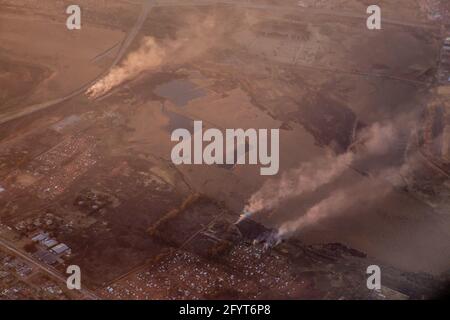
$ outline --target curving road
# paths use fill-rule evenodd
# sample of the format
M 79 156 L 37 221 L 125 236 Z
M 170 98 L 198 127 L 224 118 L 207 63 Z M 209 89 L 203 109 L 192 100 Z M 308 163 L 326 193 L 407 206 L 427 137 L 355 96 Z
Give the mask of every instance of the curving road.
M 315 9 L 292 6 L 263 4 L 257 4 L 243 0 L 238 1 L 226 0 L 158 0 L 143 0 L 142 10 L 135 24 L 121 44 L 120 49 L 114 61 L 111 66 L 94 79 L 71 93 L 63 97 L 41 103 L 25 107 L 19 111 L 10 112 L 0 116 L 0 124 L 22 117 L 37 111 L 45 109 L 63 102 L 85 92 L 90 87 L 107 74 L 112 68 L 118 64 L 137 35 L 146 19 L 148 14 L 153 7 L 186 6 L 206 6 L 215 5 L 234 6 L 251 9 L 256 9 L 272 11 L 283 11 L 290 14 L 294 9 L 296 13 L 308 15 L 319 15 L 359 19 L 367 20 L 367 16 L 341 11 L 334 11 L 322 9 Z M 439 26 L 421 22 L 409 22 L 386 18 L 382 18 L 384 24 L 418 28 L 435 29 L 439 29 Z M 404 81 L 405 79 L 398 78 L 397 80 Z
M 10 112 L 0 116 L 0 124 L 2 124 L 19 118 L 35 112 L 41 110 L 45 109 L 63 102 L 84 93 L 85 91 L 108 73 L 111 69 L 117 65 L 124 55 L 138 33 L 146 19 L 154 3 L 154 0 L 144 0 L 141 12 L 134 26 L 128 33 L 126 37 L 122 42 L 120 46 L 120 49 L 115 59 L 109 68 L 108 68 L 95 78 L 88 83 L 65 96 L 41 103 L 28 106 L 23 108 L 17 112 Z
M 251 9 L 256 9 L 267 10 L 271 12 L 278 11 L 283 11 L 286 13 L 293 13 L 294 10 L 296 14 L 331 16 L 357 19 L 365 21 L 367 20 L 367 15 L 362 15 L 349 12 L 323 9 L 307 8 L 298 6 L 286 5 L 257 4 L 246 0 L 198 0 L 161 0 L 155 2 L 155 6 L 159 7 L 174 6 L 206 6 L 215 5 L 234 6 Z M 426 23 L 419 21 L 400 21 L 400 20 L 383 17 L 382 21 L 383 24 L 419 28 L 440 30 L 440 26 L 434 24 Z

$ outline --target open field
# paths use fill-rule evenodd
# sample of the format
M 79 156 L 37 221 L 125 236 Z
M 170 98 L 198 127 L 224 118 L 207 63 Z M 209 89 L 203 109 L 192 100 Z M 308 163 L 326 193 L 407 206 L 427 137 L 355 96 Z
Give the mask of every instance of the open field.
M 0 276 L 0 289 L 20 285 L 24 297 L 77 298 L 63 291 L 53 295 L 35 289 L 42 283 L 60 282 L 68 265 L 80 265 L 86 290 L 80 298 L 145 299 L 391 299 L 434 297 L 449 279 L 450 263 L 450 152 L 450 110 L 448 85 L 437 83 L 443 39 L 450 33 L 445 27 L 447 16 L 436 20 L 424 1 L 378 1 L 386 18 L 381 31 L 369 31 L 366 27 L 366 1 L 352 0 L 326 1 L 194 1 L 79 1 L 83 13 L 81 30 L 69 31 L 65 26 L 67 1 L 0 1 L 0 241 L 0 249 L 35 259 L 27 262 L 40 270 L 38 275 L 22 279 L 14 273 L 9 283 Z M 171 133 L 180 127 L 193 131 L 193 121 L 202 120 L 205 128 L 280 129 L 280 174 L 274 177 L 261 176 L 257 165 L 173 165 Z M 281 179 L 302 181 L 300 168 L 308 166 L 319 172 L 322 161 L 336 162 L 349 153 L 355 160 L 345 165 L 339 175 L 310 192 L 298 194 L 269 209 L 257 213 L 241 225 L 235 223 L 252 195 Z M 253 241 L 305 215 L 309 209 L 341 192 L 352 198 L 344 207 L 329 207 L 330 216 L 293 234 L 281 244 L 267 250 L 265 244 Z M 365 285 L 366 269 L 369 264 L 382 265 L 386 279 L 381 293 L 369 292 Z M 372 151 L 365 135 L 385 128 Z M 67 245 L 71 249 L 61 253 L 51 251 L 48 240 Z M 265 195 L 266 199 L 281 193 L 275 186 Z M 12 293 L 0 291 L 0 300 Z M 32 240 L 43 234 L 46 239 Z

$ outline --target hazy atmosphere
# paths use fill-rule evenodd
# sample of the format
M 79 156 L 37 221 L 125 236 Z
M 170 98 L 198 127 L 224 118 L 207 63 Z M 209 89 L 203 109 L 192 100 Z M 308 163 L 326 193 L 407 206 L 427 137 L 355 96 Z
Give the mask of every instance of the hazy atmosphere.
M 449 286 L 450 276 L 450 4 L 444 0 L 334 0 L 264 0 L 232 1 L 194 0 L 40 1 L 0 0 L 0 300 L 30 299 L 197 300 L 236 299 L 254 300 L 299 299 L 364 299 L 375 300 L 433 299 Z M 381 269 L 381 283 L 370 289 L 368 267 L 375 265 Z M 71 287 L 70 270 L 82 275 Z

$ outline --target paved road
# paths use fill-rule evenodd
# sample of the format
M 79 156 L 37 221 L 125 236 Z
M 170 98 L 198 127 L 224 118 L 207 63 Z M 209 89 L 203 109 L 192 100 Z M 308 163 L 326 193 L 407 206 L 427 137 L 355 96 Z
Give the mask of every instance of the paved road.
M 244 0 L 237 1 L 225 0 L 154 0 L 144 0 L 141 12 L 134 26 L 127 35 L 121 45 L 119 52 L 111 66 L 96 78 L 73 92 L 63 97 L 49 101 L 25 107 L 18 111 L 11 112 L 0 116 L 0 124 L 13 120 L 43 109 L 56 105 L 83 93 L 105 75 L 119 62 L 138 33 L 146 19 L 152 7 L 182 6 L 221 5 L 226 5 L 235 6 L 252 9 L 259 9 L 273 11 L 285 11 L 287 14 L 293 12 L 308 15 L 324 15 L 367 20 L 367 16 L 348 12 L 306 8 L 291 6 L 260 4 L 251 3 Z M 383 23 L 388 24 L 419 28 L 438 29 L 440 27 L 435 25 L 421 22 L 409 22 L 386 18 L 383 18 Z M 400 78 L 396 80 L 405 81 Z
M 138 33 L 144 22 L 153 5 L 153 0 L 144 0 L 141 12 L 133 28 L 131 29 L 122 43 L 119 51 L 111 66 L 94 79 L 74 91 L 63 97 L 25 107 L 18 111 L 10 112 L 0 116 L 0 124 L 17 119 L 32 113 L 45 109 L 63 102 L 84 93 L 89 88 L 108 73 L 113 67 L 115 67 L 122 58 Z
M 0 238 L 0 246 L 4 247 L 8 251 L 12 252 L 34 266 L 56 279 L 62 282 L 66 285 L 67 279 L 61 275 L 58 271 L 51 267 L 42 263 L 38 260 L 24 253 L 16 248 L 13 243 L 7 240 Z M 93 300 L 101 299 L 99 297 L 89 290 L 83 288 L 79 291 L 86 297 Z
M 211 0 L 160 0 L 155 2 L 155 6 L 161 7 L 168 6 L 208 6 L 213 4 L 235 6 L 245 8 L 267 10 L 272 12 L 277 11 L 283 11 L 287 13 L 305 14 L 309 16 L 314 15 L 320 15 L 348 18 L 359 19 L 365 21 L 367 20 L 368 15 L 364 14 L 358 14 L 351 12 L 322 9 L 306 8 L 298 6 L 259 4 L 252 2 L 247 2 L 244 0 L 217 0 L 219 1 Z M 432 24 L 420 21 L 403 21 L 395 19 L 383 17 L 382 22 L 383 24 L 394 25 L 418 28 L 433 29 L 440 30 L 440 25 Z

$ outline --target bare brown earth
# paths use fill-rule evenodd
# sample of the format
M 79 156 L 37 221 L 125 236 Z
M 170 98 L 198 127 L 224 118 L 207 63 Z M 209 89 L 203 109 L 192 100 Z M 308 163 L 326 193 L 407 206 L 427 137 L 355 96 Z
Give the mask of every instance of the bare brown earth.
M 142 11 L 142 1 L 80 1 L 84 19 L 82 31 L 69 32 L 64 26 L 66 1 L 0 1 L 0 19 L 0 87 L 0 158 L 0 223 L 11 228 L 20 250 L 30 246 L 32 236 L 43 231 L 71 247 L 72 254 L 62 257 L 55 267 L 61 273 L 68 264 L 80 265 L 87 286 L 101 297 L 134 299 L 209 298 L 379 298 L 365 289 L 365 268 L 373 262 L 385 266 L 387 281 L 384 295 L 389 298 L 433 296 L 450 266 L 450 241 L 447 191 L 448 181 L 439 170 L 449 172 L 440 155 L 429 154 L 400 185 L 393 185 L 394 176 L 373 184 L 372 178 L 388 166 L 402 164 L 416 157 L 446 131 L 445 126 L 436 124 L 438 134 L 416 144 L 408 156 L 406 149 L 416 137 L 407 135 L 388 156 L 350 168 L 337 180 L 314 193 L 288 202 L 273 212 L 255 217 L 263 230 L 302 215 L 309 206 L 337 190 L 362 183 L 369 193 L 372 185 L 392 191 L 373 202 L 357 201 L 347 214 L 321 222 L 273 250 L 265 251 L 233 226 L 249 197 L 267 180 L 255 166 L 174 166 L 170 159 L 172 130 L 182 127 L 191 128 L 194 120 L 201 120 L 209 128 L 281 128 L 280 173 L 326 156 L 346 152 L 355 142 L 355 134 L 375 122 L 409 117 L 413 124 L 404 128 L 409 133 L 425 119 L 432 125 L 436 112 L 428 105 L 435 99 L 434 80 L 441 41 L 439 24 L 426 20 L 426 16 L 413 1 L 379 1 L 389 19 L 380 32 L 369 32 L 365 27 L 365 1 L 305 1 L 307 8 L 297 11 L 290 7 L 298 1 L 258 1 L 268 7 L 256 8 L 249 6 L 178 1 L 152 8 L 126 53 L 136 50 L 144 37 L 153 37 L 159 42 L 189 39 L 172 58 L 154 70 L 144 70 L 98 99 L 90 99 L 82 93 L 38 111 L 26 108 L 67 96 L 109 70 L 122 43 Z M 157 93 L 157 88 L 175 80 L 188 82 L 203 92 L 180 107 L 175 100 Z M 424 193 L 420 187 L 426 175 L 434 192 Z M 196 28 L 200 21 L 212 21 L 208 28 Z

